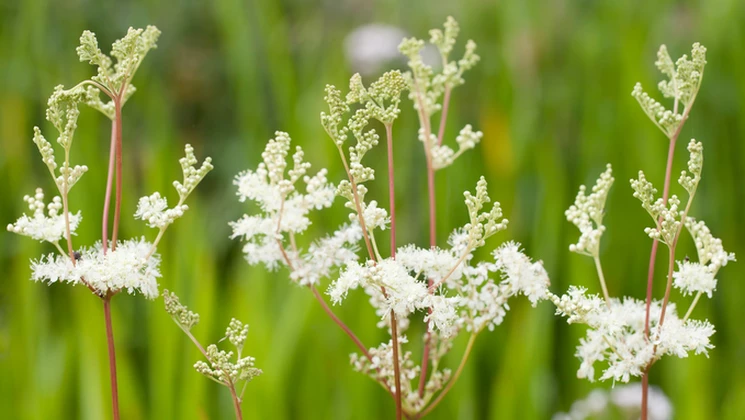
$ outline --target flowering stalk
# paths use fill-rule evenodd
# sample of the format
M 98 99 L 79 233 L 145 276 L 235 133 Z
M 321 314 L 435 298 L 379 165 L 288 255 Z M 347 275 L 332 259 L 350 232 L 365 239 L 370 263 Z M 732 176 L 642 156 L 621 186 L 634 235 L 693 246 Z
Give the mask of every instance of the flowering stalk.
M 173 293 L 165 289 L 163 294 L 166 311 L 177 325 L 195 345 L 207 362 L 197 361 L 194 365 L 195 370 L 215 382 L 228 388 L 233 404 L 236 420 L 243 420 L 241 404 L 244 392 L 248 383 L 262 374 L 262 370 L 254 367 L 255 359 L 250 356 L 243 357 L 242 353 L 248 335 L 248 326 L 233 318 L 228 325 L 224 338 L 218 341 L 228 340 L 237 350 L 237 354 L 233 362 L 233 352 L 227 352 L 218 349 L 217 345 L 213 344 L 205 348 L 192 334 L 191 329 L 198 324 L 200 319 L 199 314 L 192 312 L 185 306 L 181 304 L 179 298 Z M 239 395 L 236 386 L 243 381 L 243 389 Z
M 358 73 L 352 76 L 346 97 L 335 86 L 327 85 L 325 100 L 330 108 L 321 114 L 321 123 L 337 149 L 347 177 L 335 185 L 328 182 L 325 169 L 310 177 L 302 148 L 296 147 L 289 163 L 291 141 L 287 133 L 279 132 L 267 144 L 257 168 L 240 173 L 235 180 L 240 201 L 252 200 L 260 210 L 231 223 L 234 237 L 243 237 L 245 258 L 251 264 L 263 264 L 272 270 L 285 265 L 293 282 L 309 288 L 327 313 L 353 341 L 361 351 L 349 357 L 354 369 L 371 377 L 392 395 L 396 404 L 396 417 L 420 418 L 434 400 L 441 401 L 454 385 L 470 353 L 470 345 L 455 375 L 440 363 L 460 331 L 466 330 L 475 337 L 484 328 L 492 329 L 501 324 L 508 309 L 507 300 L 521 293 L 535 304 L 547 294 L 548 278 L 543 266 L 522 253 L 518 244 L 507 242 L 492 253 L 493 261 L 474 262 L 473 251 L 486 245 L 486 240 L 507 227 L 498 201 L 491 204 L 484 177 L 477 182 L 475 192 L 463 193 L 470 222 L 451 233 L 447 248 L 437 248 L 435 238 L 434 171 L 446 167 L 467 150 L 474 148 L 483 135 L 466 125 L 456 138 L 457 152 L 433 136 L 428 121 L 439 108 L 439 100 L 445 90 L 463 83 L 461 75 L 478 61 L 474 42 L 467 42 L 465 56 L 457 61 L 446 61 L 458 30 L 454 20 L 449 17 L 444 30 L 431 30 L 431 40 L 443 53 L 445 64 L 442 73 L 436 75 L 420 59 L 424 41 L 405 39 L 398 48 L 409 58 L 410 72 L 389 71 L 366 87 Z M 424 249 L 411 245 L 399 246 L 396 240 L 395 186 L 392 126 L 399 113 L 400 96 L 407 89 L 422 126 L 418 137 L 424 143 L 430 177 L 430 246 Z M 335 305 L 341 303 L 351 290 L 363 289 L 380 320 L 377 325 L 388 330 L 391 339 L 375 347 L 365 347 L 348 327 L 333 314 L 316 290 L 323 278 L 332 279 L 326 291 Z M 384 125 L 388 154 L 388 181 L 390 209 L 381 208 L 376 200 L 366 200 L 367 182 L 374 180 L 375 170 L 362 160 L 379 141 L 377 130 L 369 127 L 373 119 Z M 310 210 L 330 207 L 336 195 L 344 199 L 349 212 L 349 222 L 327 236 L 313 241 L 306 250 L 296 247 L 295 236 L 305 232 L 310 224 Z M 416 311 L 423 311 L 427 352 L 420 364 L 406 348 L 411 317 Z M 390 227 L 391 255 L 383 256 L 377 246 L 375 232 Z M 366 258 L 357 254 L 363 246 Z
M 129 29 L 127 35 L 113 44 L 111 57 L 102 53 L 94 34 L 86 30 L 82 35 L 77 52 L 81 61 L 86 61 L 98 67 L 97 75 L 67 90 L 62 86 L 57 86 L 48 101 L 46 116 L 60 134 L 56 141 L 64 151 L 62 166 L 58 167 L 52 144 L 45 139 L 38 127 L 34 128 L 34 141 L 60 195 L 45 205 L 43 192 L 39 187 L 34 195 L 23 198 L 34 213 L 30 217 L 25 214 L 13 224 L 8 225 L 8 230 L 41 241 L 49 242 L 59 251 L 60 255 L 49 254 L 31 262 L 32 280 L 50 283 L 61 282 L 84 285 L 103 302 L 109 360 L 113 419 L 120 419 L 116 366 L 116 356 L 111 315 L 111 298 L 125 289 L 130 294 L 140 293 L 151 299 L 158 295 L 159 257 L 154 253 L 160 234 L 154 245 L 143 239 L 117 240 L 121 215 L 122 193 L 122 106 L 135 90 L 130 82 L 140 64 L 148 52 L 155 47 L 160 33 L 156 27 L 150 26 L 145 29 Z M 99 111 L 112 121 L 110 158 L 102 222 L 102 240 L 91 247 L 74 249 L 72 236 L 82 220 L 80 213 L 72 214 L 69 209 L 69 191 L 87 170 L 87 165 L 71 165 L 71 148 L 81 102 Z M 160 228 L 161 232 L 189 208 L 182 203 L 212 167 L 209 157 L 197 170 L 193 149 L 187 145 L 185 158 L 181 159 L 185 182 L 174 182 L 181 200 L 175 208 L 168 208 L 167 201 L 157 193 L 140 200 L 135 217 L 146 220 L 149 226 Z M 114 175 L 116 178 L 115 204 L 112 240 L 108 241 L 108 221 Z M 63 237 L 67 243 L 67 252 L 58 244 Z M 105 103 L 99 98 L 102 92 L 111 100 Z
M 669 79 L 657 85 L 665 97 L 674 98 L 673 111 L 669 110 L 653 99 L 637 84 L 632 93 L 644 111 L 670 140 L 662 198 L 655 198 L 657 191 L 641 170 L 637 179 L 630 180 L 634 195 L 652 218 L 654 225 L 643 230 L 653 241 L 649 268 L 646 299 L 642 301 L 628 297 L 621 299 L 609 297 L 599 260 L 600 240 L 605 228 L 602 222 L 606 201 L 613 179 L 610 164 L 587 196 L 585 186 L 582 186 L 573 205 L 565 213 L 568 220 L 578 227 L 581 234 L 577 243 L 570 246 L 570 251 L 593 257 L 605 299 L 601 300 L 597 295 L 587 295 L 585 288 L 571 286 L 565 296 L 548 295 L 557 308 L 556 314 L 566 316 L 568 323 L 583 323 L 588 325 L 587 336 L 581 341 L 576 353 L 581 362 L 577 377 L 594 380 L 594 366 L 596 362 L 608 363 L 600 379 L 628 382 L 632 376 L 642 377 L 642 419 L 648 419 L 648 377 L 651 366 L 663 356 L 687 357 L 690 353 L 705 354 L 713 347 L 710 340 L 715 328 L 708 321 L 690 320 L 692 309 L 704 292 L 710 297 L 717 284 L 716 276 L 720 268 L 734 260 L 734 255 L 725 251 L 720 239 L 714 237 L 704 223 L 688 216 L 701 178 L 703 163 L 703 145 L 695 140 L 690 141 L 687 148 L 690 155 L 687 166 L 677 181 L 689 197 L 683 211 L 677 195 L 670 193 L 674 147 L 699 89 L 705 63 L 705 48 L 694 43 L 690 60 L 685 54 L 674 64 L 663 45 L 659 50 L 656 65 Z M 658 243 L 667 245 L 669 260 L 665 293 L 661 301 L 652 300 L 652 283 Z M 677 261 L 677 272 L 675 257 L 677 245 L 684 226 L 690 232 L 697 249 L 698 262 Z M 670 297 L 673 286 L 686 295 L 696 295 L 684 317 L 680 318 Z M 683 106 L 683 112 L 678 112 L 679 104 Z
M 678 122 L 675 130 L 669 137 L 669 143 L 662 197 L 664 205 L 667 205 L 670 187 L 675 147 L 679 136 L 691 110 L 703 76 L 703 63 L 700 70 L 695 90 L 690 97 Z M 655 237 L 651 248 L 648 271 L 645 314 L 645 338 L 649 340 L 650 313 L 653 291 L 653 282 L 657 250 L 660 242 Z M 676 74 L 675 68 L 671 66 L 672 62 L 667 53 L 666 48 L 663 44 L 658 55 L 659 63 L 663 63 L 670 78 L 670 85 L 674 95 L 673 115 L 677 115 L 681 97 L 679 90 L 679 79 Z M 649 380 L 648 375 L 651 364 L 645 370 L 642 380 L 642 395 L 641 412 L 642 420 L 647 420 L 648 409 Z M 668 279 L 662 311 L 660 318 L 660 325 L 664 320 L 669 294 L 672 283 L 672 273 L 674 266 L 675 244 L 670 249 Z M 641 94 L 635 95 L 644 109 L 644 101 Z M 657 119 L 651 119 L 662 129 Z M 663 132 L 668 133 L 664 128 Z

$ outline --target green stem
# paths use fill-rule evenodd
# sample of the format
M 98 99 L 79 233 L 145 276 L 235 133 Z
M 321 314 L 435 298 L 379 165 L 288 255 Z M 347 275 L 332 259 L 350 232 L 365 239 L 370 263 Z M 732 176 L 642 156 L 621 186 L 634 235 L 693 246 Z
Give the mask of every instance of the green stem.
M 686 322 L 692 313 L 692 312 L 696 306 L 702 294 L 702 292 L 698 292 L 685 315 L 682 321 L 684 323 Z
M 596 253 L 593 257 L 597 271 L 603 293 L 606 303 L 609 308 L 611 307 L 611 303 L 606 283 L 602 268 L 601 262 L 598 255 Z
M 416 417 L 419 418 L 423 417 L 430 413 L 442 400 L 452 388 L 455 383 L 461 374 L 472 350 L 477 334 L 478 333 L 472 333 L 469 339 L 466 349 L 459 365 L 456 371 L 449 381 L 444 389 L 440 393 L 436 399 L 425 409 L 419 413 Z

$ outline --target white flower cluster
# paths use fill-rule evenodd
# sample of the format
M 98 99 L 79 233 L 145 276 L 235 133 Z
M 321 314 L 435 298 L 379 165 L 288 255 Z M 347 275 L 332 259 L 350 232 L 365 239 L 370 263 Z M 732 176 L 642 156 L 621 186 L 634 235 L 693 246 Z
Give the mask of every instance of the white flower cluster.
M 182 168 L 183 178 L 183 183 L 175 180 L 173 184 L 178 193 L 180 198 L 178 204 L 172 208 L 168 208 L 167 199 L 158 192 L 156 192 L 151 195 L 140 198 L 137 209 L 134 215 L 135 219 L 145 220 L 149 227 L 156 228 L 164 230 L 177 219 L 183 216 L 188 207 L 184 202 L 193 190 L 213 167 L 210 156 L 206 158 L 198 170 L 195 166 L 198 162 L 192 146 L 188 144 L 185 147 L 185 157 L 180 159 L 179 162 Z
M 474 249 L 482 236 L 465 233 L 474 230 L 473 225 L 451 235 L 451 248 L 446 250 L 438 248 L 422 249 L 410 244 L 397 250 L 396 257 L 362 263 L 355 260 L 349 261 L 336 279 L 330 285 L 327 292 L 335 304 L 341 303 L 351 289 L 363 288 L 370 297 L 370 301 L 383 321 L 378 326 L 386 327 L 392 310 L 395 314 L 402 328 L 406 329 L 409 315 L 417 311 L 425 311 L 430 327 L 438 330 L 442 337 L 453 337 L 464 325 L 469 331 L 478 332 L 487 326 L 490 330 L 501 323 L 508 308 L 507 299 L 520 293 L 527 296 L 533 305 L 547 296 L 549 278 L 541 262 L 533 262 L 520 251 L 518 244 L 507 242 L 493 252 L 494 262 L 480 262 L 474 268 L 469 264 Z M 484 191 L 476 194 L 483 203 L 489 201 Z M 499 273 L 501 277 L 496 280 L 489 278 L 491 273 Z M 473 207 L 476 220 L 479 208 Z M 491 230 L 481 227 L 482 234 Z M 494 226 L 503 223 L 493 219 Z M 434 285 L 428 288 L 428 281 Z M 476 198 L 469 195 L 471 201 Z
M 158 228 L 163 228 L 174 222 L 177 218 L 181 217 L 188 208 L 185 204 L 176 206 L 172 209 L 168 208 L 167 199 L 161 196 L 159 192 L 156 192 L 151 195 L 140 198 L 134 218 L 146 221 L 149 227 Z
M 45 206 L 44 200 L 44 194 L 42 188 L 37 188 L 35 192 L 34 196 L 24 196 L 24 201 L 28 204 L 28 208 L 33 211 L 33 215 L 29 217 L 26 213 L 14 223 L 7 226 L 7 230 L 11 232 L 30 237 L 36 240 L 56 243 L 65 237 L 66 231 L 66 227 L 64 214 L 59 213 L 62 208 L 62 203 L 59 196 L 55 196 L 52 201 Z M 82 218 L 79 211 L 78 213 L 69 215 L 70 230 L 72 235 L 77 228 Z M 47 208 L 46 216 L 44 211 L 45 207 Z
M 131 294 L 140 293 L 147 298 L 152 299 L 158 297 L 158 289 L 157 278 L 162 277 L 159 268 L 160 260 L 158 255 L 150 255 L 153 245 L 142 238 L 137 240 L 133 239 L 119 242 L 115 250 L 109 250 L 104 254 L 100 241 L 90 248 L 84 248 L 77 253 L 75 265 L 67 255 L 57 255 L 51 254 L 31 263 L 32 275 L 32 280 L 50 283 L 63 282 L 79 284 L 84 281 L 98 292 L 102 296 L 124 290 Z
M 316 241 L 310 245 L 307 252 L 302 255 L 290 254 L 293 267 L 290 277 L 294 281 L 303 286 L 315 285 L 319 284 L 321 279 L 329 277 L 332 271 L 348 262 L 357 260 L 358 243 L 362 238 L 362 231 L 358 222 L 354 221 L 341 227 L 331 235 Z
M 237 176 L 233 184 L 239 188 L 237 193 L 241 202 L 248 200 L 256 202 L 261 210 L 261 215 L 245 215 L 237 221 L 230 223 L 233 230 L 232 238 L 240 237 L 246 241 L 243 251 L 249 264 L 263 263 L 271 268 L 276 268 L 279 263 L 287 263 L 286 258 L 283 254 L 282 242 L 284 234 L 292 235 L 304 232 L 311 223 L 308 215 L 311 210 L 325 208 L 332 205 L 335 194 L 335 187 L 326 178 L 327 171 L 323 169 L 313 176 L 305 175 L 311 165 L 303 160 L 304 153 L 299 146 L 293 156 L 294 167 L 285 173 L 287 165 L 286 158 L 290 148 L 290 138 L 287 133 L 277 132 L 275 139 L 270 140 L 262 154 L 263 161 L 255 171 L 245 171 Z M 305 185 L 305 193 L 298 191 L 295 184 L 301 179 Z
M 612 168 L 609 163 L 606 170 L 598 179 L 592 189 L 590 194 L 586 196 L 586 188 L 583 184 L 579 190 L 574 203 L 565 213 L 567 220 L 572 223 L 579 229 L 581 234 L 577 243 L 569 246 L 570 251 L 594 257 L 599 255 L 600 240 L 605 228 L 603 224 L 603 218 L 605 210 L 605 205 L 609 191 L 614 181 L 612 174 Z
M 502 323 L 509 308 L 508 301 L 511 297 L 521 294 L 527 297 L 534 306 L 542 299 L 546 298 L 550 282 L 547 274 L 541 262 L 534 262 L 519 250 L 519 244 L 507 241 L 493 252 L 494 262 L 481 261 L 474 265 L 467 265 L 463 270 L 463 275 L 445 283 L 449 289 L 453 290 L 461 297 L 460 301 L 458 325 L 464 325 L 467 331 L 477 333 L 487 328 L 491 331 Z M 499 273 L 496 279 L 491 278 L 491 273 Z
M 599 379 L 628 382 L 632 376 L 640 377 L 648 365 L 665 355 L 673 355 L 684 359 L 689 353 L 708 354 L 709 349 L 714 348 L 709 339 L 714 332 L 714 327 L 708 321 L 684 320 L 677 317 L 675 305 L 671 303 L 667 306 L 665 321 L 660 329 L 657 322 L 661 313 L 661 302 L 653 300 L 650 313 L 650 339 L 645 338 L 645 302 L 630 298 L 622 300 L 612 299 L 609 307 L 598 295 L 587 295 L 585 288 L 571 287 L 566 295 L 560 296 L 550 294 L 549 299 L 557 306 L 557 315 L 566 316 L 569 323 L 582 323 L 588 325 L 589 329 L 577 348 L 576 356 L 580 359 L 581 364 L 577 374 L 579 378 L 595 379 L 595 363 L 607 363 Z
M 717 285 L 716 276 L 720 268 L 735 260 L 735 255 L 724 250 L 721 239 L 714 237 L 704 222 L 688 217 L 685 222 L 687 227 L 693 238 L 698 252 L 698 262 L 684 261 L 678 261 L 678 270 L 673 273 L 673 285 L 685 295 L 696 294 L 705 294 L 710 298 Z

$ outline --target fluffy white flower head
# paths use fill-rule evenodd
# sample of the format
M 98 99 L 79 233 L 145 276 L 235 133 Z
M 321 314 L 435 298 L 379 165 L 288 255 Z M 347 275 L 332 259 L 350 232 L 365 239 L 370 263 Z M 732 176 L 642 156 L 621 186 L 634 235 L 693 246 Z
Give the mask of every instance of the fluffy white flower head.
M 115 250 L 104 253 L 100 241 L 90 248 L 85 248 L 80 251 L 75 266 L 67 256 L 50 254 L 37 261 L 32 261 L 32 280 L 50 283 L 63 282 L 78 284 L 83 279 L 103 296 L 109 293 L 124 290 L 131 294 L 140 293 L 151 300 L 158 296 L 158 289 L 157 278 L 161 277 L 159 269 L 160 260 L 157 254 L 149 255 L 153 245 L 142 238 L 138 240 L 134 239 L 120 242 Z

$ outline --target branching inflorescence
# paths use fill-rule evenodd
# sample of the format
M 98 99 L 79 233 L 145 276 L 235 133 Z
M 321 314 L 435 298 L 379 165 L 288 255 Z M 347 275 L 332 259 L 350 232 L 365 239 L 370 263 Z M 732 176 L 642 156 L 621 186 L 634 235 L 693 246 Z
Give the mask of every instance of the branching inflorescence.
M 663 44 L 658 53 L 657 68 L 669 78 L 658 85 L 664 97 L 673 98 L 673 109 L 669 110 L 642 91 L 641 85 L 637 84 L 632 93 L 648 116 L 670 140 L 670 151 L 662 197 L 657 197 L 658 191 L 641 170 L 637 179 L 630 180 L 634 195 L 651 217 L 653 225 L 643 231 L 653 240 L 646 301 L 627 297 L 616 299 L 609 296 L 600 262 L 600 238 L 605 228 L 602 222 L 608 191 L 613 181 L 610 164 L 597 182 L 589 196 L 585 195 L 585 186 L 581 187 L 575 203 L 566 213 L 567 219 L 579 228 L 581 235 L 578 243 L 570 246 L 571 251 L 594 257 L 604 298 L 588 293 L 585 288 L 572 286 L 564 296 L 550 295 L 557 308 L 557 314 L 567 317 L 568 323 L 582 323 L 588 325 L 587 336 L 580 341 L 576 355 L 581 361 L 578 377 L 594 380 L 596 363 L 604 364 L 600 379 L 627 382 L 634 376 L 642 378 L 642 418 L 647 419 L 648 372 L 651 366 L 666 354 L 684 358 L 691 354 L 707 354 L 713 347 L 710 338 L 716 330 L 708 320 L 690 319 L 694 309 L 703 293 L 710 297 L 717 284 L 716 276 L 720 268 L 734 260 L 734 254 L 724 251 L 721 240 L 714 238 L 704 222 L 695 220 L 688 215 L 701 178 L 703 163 L 703 145 L 693 139 L 688 143 L 689 160 L 678 181 L 687 195 L 685 200 L 669 194 L 674 146 L 690 111 L 700 86 L 705 63 L 705 48 L 694 43 L 690 59 L 685 55 L 674 64 Z M 657 243 L 663 243 L 669 250 L 666 290 L 662 300 L 652 300 L 652 284 Z M 676 248 L 684 227 L 689 231 L 697 249 L 698 261 L 676 261 Z M 681 315 L 670 299 L 673 286 L 685 296 L 695 295 L 686 312 Z
M 216 344 L 211 344 L 205 348 L 194 336 L 191 331 L 198 323 L 200 318 L 198 314 L 191 311 L 185 306 L 181 304 L 179 298 L 173 293 L 165 289 L 163 294 L 166 311 L 181 330 L 185 333 L 198 349 L 206 361 L 197 361 L 194 365 L 195 370 L 215 382 L 228 388 L 231 394 L 237 420 L 242 419 L 241 403 L 248 383 L 263 373 L 261 369 L 255 368 L 255 358 L 242 354 L 247 337 L 249 326 L 233 318 L 226 329 L 225 336 L 217 342 L 227 339 L 235 348 L 235 352 L 220 350 Z
M 68 90 L 57 85 L 47 104 L 46 118 L 59 133 L 56 141 L 62 153 L 55 155 L 55 148 L 42 134 L 41 129 L 35 126 L 33 139 L 54 181 L 58 194 L 48 203 L 44 202 L 45 193 L 40 188 L 31 196 L 23 197 L 33 214 L 23 216 L 7 227 L 9 231 L 52 244 L 59 253 L 46 255 L 31 262 L 32 280 L 50 283 L 63 282 L 83 285 L 103 301 L 108 343 L 114 418 L 119 419 L 115 356 L 110 306 L 111 298 L 123 290 L 131 294 L 139 293 L 150 299 L 158 297 L 159 257 L 155 252 L 158 244 L 168 225 L 183 214 L 188 208 L 184 202 L 193 189 L 212 168 L 210 158 L 206 158 L 199 168 L 191 146 L 186 145 L 186 157 L 180 160 L 185 175 L 183 182 L 174 182 L 180 198 L 175 208 L 168 208 L 166 200 L 159 192 L 141 199 L 135 217 L 146 221 L 149 226 L 159 228 L 159 234 L 152 242 L 142 238 L 117 240 L 122 198 L 122 106 L 135 91 L 131 81 L 146 54 L 155 47 L 160 33 L 156 27 L 150 26 L 144 30 L 130 28 L 126 36 L 113 44 L 111 58 L 100 51 L 94 34 L 86 30 L 80 38 L 81 44 L 77 50 L 80 59 L 98 67 L 98 74 Z M 87 104 L 112 120 L 111 149 L 103 210 L 102 239 L 88 247 L 75 247 L 71 239 L 82 220 L 81 212 L 73 213 L 69 210 L 70 191 L 89 168 L 84 165 L 72 164 L 72 146 L 81 104 Z M 109 214 L 114 178 L 116 182 L 114 217 L 109 240 Z M 101 92 L 111 100 L 104 103 L 99 96 Z
M 410 72 L 389 71 L 366 87 L 359 75 L 352 76 L 348 94 L 329 84 L 324 94 L 329 110 L 321 114 L 321 123 L 337 149 L 347 177 L 336 184 L 329 182 L 325 168 L 309 176 L 310 164 L 304 161 L 303 150 L 297 146 L 289 164 L 290 135 L 279 131 L 267 145 L 258 168 L 241 173 L 235 178 L 239 200 L 256 202 L 259 211 L 231 223 L 234 238 L 244 239 L 244 253 L 249 264 L 262 264 L 273 270 L 285 266 L 296 284 L 309 288 L 325 311 L 353 341 L 361 353 L 351 355 L 352 367 L 379 382 L 396 402 L 396 417 L 420 418 L 435 408 L 453 385 L 463 369 L 477 335 L 485 329 L 491 330 L 503 321 L 510 297 L 520 294 L 527 296 L 533 304 L 546 297 L 549 280 L 541 262 L 534 262 L 521 251 L 519 244 L 507 242 L 492 252 L 490 261 L 475 261 L 474 251 L 487 245 L 485 241 L 508 226 L 498 202 L 491 202 L 483 176 L 473 192 L 464 193 L 469 222 L 451 233 L 447 247 L 438 247 L 435 237 L 434 171 L 452 164 L 456 158 L 479 142 L 483 135 L 468 125 L 456 136 L 457 151 L 443 144 L 447 107 L 452 89 L 463 83 L 463 73 L 476 65 L 475 43 L 468 41 L 464 57 L 456 62 L 449 59 L 459 30 L 457 23 L 449 17 L 443 30 L 431 30 L 431 42 L 441 51 L 442 71 L 437 73 L 420 59 L 424 41 L 406 38 L 399 48 L 409 59 Z M 396 241 L 392 127 L 400 113 L 400 96 L 407 90 L 420 122 L 419 139 L 424 143 L 430 192 L 430 245 L 424 249 L 413 244 L 399 246 Z M 333 304 L 341 304 L 352 290 L 363 290 L 380 320 L 378 326 L 387 330 L 391 337 L 376 347 L 367 347 L 333 312 L 317 289 L 324 287 Z M 296 237 L 309 229 L 309 211 L 330 207 L 336 195 L 344 199 L 350 218 L 335 231 L 303 248 Z M 369 198 L 367 184 L 376 179 L 376 170 L 365 161 L 366 154 L 381 141 L 373 121 L 378 121 L 385 128 L 388 157 L 389 208 Z M 426 350 L 420 366 L 406 346 L 413 314 L 424 313 Z M 462 330 L 470 335 L 465 353 L 455 373 L 440 362 Z M 390 255 L 384 256 L 377 242 L 384 232 L 390 232 Z M 433 135 L 429 120 L 438 112 L 442 112 L 438 135 Z M 325 278 L 331 279 L 327 286 L 320 285 Z

